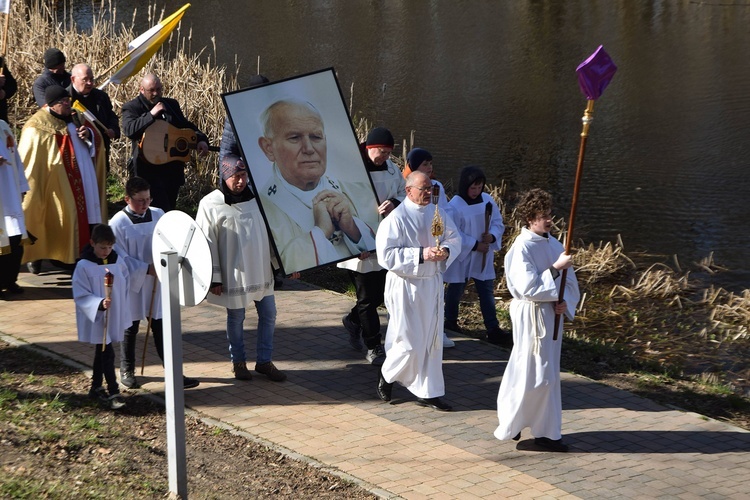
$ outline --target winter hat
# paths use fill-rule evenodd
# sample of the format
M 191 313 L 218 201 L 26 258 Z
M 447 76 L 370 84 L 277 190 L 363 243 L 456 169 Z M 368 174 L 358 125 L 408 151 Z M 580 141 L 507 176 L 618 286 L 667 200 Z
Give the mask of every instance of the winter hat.
M 432 160 L 433 158 L 430 152 L 425 149 L 421 148 L 414 148 L 407 154 L 407 161 L 412 171 L 416 171 L 423 162 Z
M 44 64 L 47 69 L 53 68 L 58 66 L 66 62 L 65 56 L 62 51 L 56 48 L 48 48 L 44 54 Z
M 460 174 L 458 191 L 458 195 L 466 201 L 469 205 L 480 202 L 482 199 L 481 195 L 474 199 L 470 198 L 468 194 L 468 190 L 474 182 L 481 181 L 484 187 L 486 184 L 486 178 L 484 173 L 480 167 L 475 165 L 470 165 L 463 168 Z
M 220 166 L 220 172 L 222 180 L 226 180 L 236 174 L 243 171 L 247 172 L 247 167 L 241 157 L 230 154 L 222 158 Z
M 377 127 L 370 131 L 366 140 L 366 146 L 368 149 L 375 148 L 381 148 L 385 147 L 390 148 L 394 148 L 394 139 L 390 131 L 383 127 Z
M 55 103 L 61 99 L 66 97 L 70 97 L 70 95 L 66 89 L 56 84 L 48 86 L 45 90 L 45 102 L 48 106 L 52 106 Z

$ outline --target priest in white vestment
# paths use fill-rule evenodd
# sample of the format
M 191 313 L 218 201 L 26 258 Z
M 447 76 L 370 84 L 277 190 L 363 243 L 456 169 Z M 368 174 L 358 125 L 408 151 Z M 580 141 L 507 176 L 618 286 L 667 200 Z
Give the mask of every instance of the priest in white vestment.
M 284 269 L 287 274 L 356 256 L 375 247 L 374 232 L 378 223 L 378 213 L 358 214 L 354 201 L 365 206 L 375 205 L 376 201 L 372 186 L 364 182 L 344 182 L 326 174 L 327 162 L 327 146 L 323 121 L 318 111 L 308 102 L 288 99 L 277 101 L 268 107 L 261 116 L 264 134 L 258 141 L 259 146 L 273 166 L 273 175 L 258 193 Z
M 500 386 L 497 403 L 499 424 L 493 435 L 501 440 L 519 439 L 522 430 L 528 426 L 537 446 L 551 451 L 566 452 L 568 448 L 561 437 L 562 413 L 560 382 L 560 358 L 562 338 L 562 317 L 560 323 L 560 335 L 553 341 L 555 314 L 562 314 L 572 321 L 580 294 L 570 255 L 565 255 L 563 245 L 549 234 L 552 225 L 551 196 L 541 189 L 533 189 L 522 196 L 515 212 L 526 222 L 505 257 L 506 282 L 513 299 L 510 306 L 514 345 Z M 558 303 L 563 269 L 568 269 L 563 302 Z
M 376 238 L 378 263 L 387 270 L 385 293 L 385 303 L 390 315 L 385 342 L 386 358 L 382 366 L 377 392 L 381 399 L 389 402 L 393 383 L 397 382 L 404 386 L 417 397 L 417 404 L 448 412 L 452 407 L 440 399 L 446 393 L 442 369 L 443 341 L 443 272 L 461 251 L 461 238 L 451 218 L 441 209 L 431 203 L 432 184 L 428 176 L 421 172 L 414 172 L 407 177 L 406 188 L 407 198 L 381 222 Z M 443 229 L 437 246 L 432 230 L 436 209 L 442 219 Z

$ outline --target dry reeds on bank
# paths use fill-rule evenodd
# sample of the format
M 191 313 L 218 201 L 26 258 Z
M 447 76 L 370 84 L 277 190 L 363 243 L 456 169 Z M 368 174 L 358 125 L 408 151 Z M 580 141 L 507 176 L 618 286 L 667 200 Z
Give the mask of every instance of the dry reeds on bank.
M 47 47 L 57 47 L 66 55 L 68 71 L 76 63 L 84 62 L 91 66 L 99 85 L 111 72 L 104 72 L 126 54 L 128 43 L 142 33 L 135 31 L 135 20 L 145 16 L 145 24 L 148 28 L 170 13 L 159 10 L 153 5 L 144 7 L 144 11 L 128 13 L 118 10 L 116 1 L 102 0 L 92 4 L 93 14 L 89 25 L 83 28 L 75 23 L 67 1 L 53 11 L 53 4 L 40 0 L 31 0 L 27 2 L 13 2 L 9 26 L 7 58 L 8 67 L 18 82 L 18 95 L 9 102 L 10 121 L 19 129 L 37 109 L 31 91 L 33 80 L 43 71 L 42 56 Z M 236 66 L 230 71 L 216 65 L 215 47 L 199 49 L 194 55 L 191 33 L 184 34 L 179 26 L 141 72 L 118 86 L 110 85 L 106 89 L 119 116 L 121 104 L 138 96 L 140 78 L 151 71 L 162 79 L 165 95 L 178 100 L 186 117 L 206 133 L 213 144 L 219 143 L 226 114 L 221 97 L 222 93 L 238 88 Z M 201 197 L 215 187 L 218 158 L 213 154 L 203 158 L 196 158 L 187 169 L 187 182 L 180 196 L 180 208 L 192 213 Z M 115 193 L 122 188 L 127 177 L 126 165 L 131 152 L 130 140 L 124 137 L 112 142 L 110 183 Z M 201 40 L 200 47 L 207 45 Z
M 598 346 L 614 345 L 671 373 L 683 373 L 707 380 L 724 382 L 744 392 L 750 390 L 750 337 L 750 293 L 733 294 L 720 288 L 704 287 L 697 281 L 687 281 L 691 271 L 683 271 L 675 259 L 674 268 L 664 263 L 638 264 L 624 253 L 622 242 L 579 245 L 574 260 L 584 296 L 576 322 L 569 326 L 567 341 L 579 341 Z M 76 25 L 65 1 L 56 9 L 43 0 L 13 1 L 8 40 L 7 65 L 18 81 L 19 90 L 16 97 L 10 100 L 10 120 L 19 129 L 37 109 L 31 94 L 32 82 L 42 70 L 42 55 L 48 47 L 57 47 L 66 54 L 69 68 L 79 62 L 88 63 L 101 82 L 106 76 L 105 70 L 126 54 L 127 44 L 136 37 L 135 20 L 145 16 L 145 25 L 150 27 L 166 14 L 152 6 L 130 13 L 120 12 L 114 0 L 102 0 L 92 4 L 93 16 L 90 24 L 84 28 Z M 140 76 L 152 71 L 162 79 L 166 95 L 179 101 L 186 116 L 203 130 L 214 145 L 220 141 L 225 114 L 220 94 L 237 88 L 238 67 L 217 66 L 213 40 L 193 41 L 191 34 L 178 29 L 138 76 L 118 86 L 106 88 L 118 114 L 123 103 L 137 96 Z M 217 155 L 210 155 L 191 164 L 187 171 L 187 181 L 180 197 L 179 208 L 192 214 L 201 197 L 216 186 Z M 502 251 L 496 254 L 495 266 L 501 276 L 505 252 L 522 227 L 515 215 L 514 194 L 502 183 L 489 189 L 500 208 L 506 225 Z M 124 138 L 112 142 L 110 192 L 115 199 L 127 176 L 126 167 L 131 142 Z M 505 313 L 510 299 L 502 279 L 498 279 L 496 292 L 500 314 L 506 328 L 510 327 Z M 694 266 L 708 274 L 721 271 L 710 256 Z M 366 119 L 355 120 L 358 136 L 363 139 L 370 126 Z M 565 221 L 557 218 L 553 232 L 557 237 L 565 233 Z M 403 149 L 397 163 L 402 164 L 409 146 L 415 143 L 412 135 L 410 142 L 403 140 Z M 465 320 L 478 323 L 478 308 L 468 308 L 473 317 Z

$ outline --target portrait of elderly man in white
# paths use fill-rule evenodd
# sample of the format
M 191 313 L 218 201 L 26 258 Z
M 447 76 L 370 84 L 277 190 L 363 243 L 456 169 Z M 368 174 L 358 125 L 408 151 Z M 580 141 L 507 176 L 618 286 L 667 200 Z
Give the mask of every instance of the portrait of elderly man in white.
M 327 144 L 324 124 L 320 112 L 309 102 L 297 99 L 282 99 L 271 104 L 260 116 L 263 135 L 258 140 L 258 145 L 269 161 L 273 163 L 273 175 L 258 192 L 265 215 L 286 274 L 345 259 L 375 248 L 375 233 L 378 223 L 374 209 L 360 216 L 353 201 L 374 198 L 373 188 L 369 183 L 338 180 L 327 173 Z M 350 168 L 363 168 L 359 164 Z

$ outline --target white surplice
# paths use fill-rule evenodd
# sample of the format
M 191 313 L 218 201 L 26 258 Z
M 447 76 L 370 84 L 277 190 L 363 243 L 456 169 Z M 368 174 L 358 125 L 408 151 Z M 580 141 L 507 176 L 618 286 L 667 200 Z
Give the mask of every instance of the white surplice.
M 14 136 L 6 122 L 0 120 L 0 156 L 6 160 L 0 167 L 0 249 L 6 249 L 10 251 L 9 237 L 21 235 L 23 240 L 27 239 L 27 235 L 22 206 L 22 194 L 30 189 L 24 171 L 24 166 L 17 150 Z
M 453 219 L 461 235 L 462 241 L 462 247 L 460 255 L 447 270 L 444 276 L 445 283 L 463 283 L 469 278 L 481 280 L 493 280 L 496 276 L 494 265 L 494 252 L 501 249 L 503 233 L 505 229 L 500 212 L 493 198 L 488 193 L 481 193 L 481 202 L 469 206 L 461 196 L 454 196 L 449 203 Z M 495 237 L 495 242 L 490 244 L 490 250 L 486 255 L 486 262 L 483 270 L 482 261 L 482 253 L 471 250 L 485 231 L 485 208 L 487 203 L 491 204 L 492 210 L 488 232 Z
M 449 259 L 439 262 L 419 262 L 421 249 L 435 246 L 435 238 L 430 231 L 436 205 L 419 206 L 407 198 L 381 222 L 376 237 L 378 263 L 387 271 L 385 290 L 385 304 L 390 315 L 385 341 L 386 359 L 381 369 L 386 382 L 398 382 L 419 398 L 441 397 L 446 393 L 442 370 L 443 338 L 443 283 L 442 274 L 460 252 L 461 240 L 453 220 L 440 208 L 445 228 L 439 244 L 450 251 Z
M 128 301 L 128 271 L 123 259 L 119 257 L 116 263 L 99 265 L 93 262 L 83 259 L 78 262 L 73 273 L 72 282 L 73 297 L 75 303 L 77 328 L 79 341 L 93 344 L 102 344 L 104 329 L 105 315 L 108 315 L 106 343 L 119 342 L 123 340 L 125 328 L 130 327 L 132 323 Z M 104 278 L 107 270 L 114 275 L 109 312 L 99 309 L 100 304 L 105 298 L 105 291 Z
M 124 209 L 114 215 L 109 223 L 115 234 L 116 238 L 115 250 L 124 261 L 128 268 L 130 278 L 129 299 L 132 321 L 138 321 L 146 319 L 150 310 L 152 319 L 162 319 L 161 295 L 160 284 L 157 278 L 147 274 L 149 265 L 153 264 L 152 250 L 153 232 L 157 222 L 164 214 L 162 209 L 155 207 L 149 207 L 151 221 L 134 224 Z
M 544 437 L 554 440 L 561 439 L 562 411 L 560 388 L 560 358 L 562 338 L 562 320 L 560 326 L 560 333 L 557 340 L 553 340 L 554 320 L 554 305 L 558 301 L 561 275 L 554 279 L 550 268 L 564 250 L 559 240 L 538 235 L 524 227 L 505 256 L 505 270 L 508 289 L 513 297 L 510 307 L 514 345 L 500 387 L 497 402 L 499 424 L 493 435 L 500 440 L 510 439 L 529 426 L 534 437 Z M 570 267 L 567 276 L 564 298 L 567 305 L 566 316 L 572 321 L 580 295 L 575 272 Z
M 222 283 L 222 295 L 208 294 L 208 302 L 232 309 L 246 308 L 256 301 L 260 301 L 263 297 L 274 294 L 274 278 L 272 274 L 269 238 L 256 198 L 246 201 L 229 205 L 225 202 L 225 195 L 219 190 L 215 190 L 204 197 L 200 202 L 195 221 L 203 231 L 209 242 L 213 263 L 213 273 L 212 282 Z

